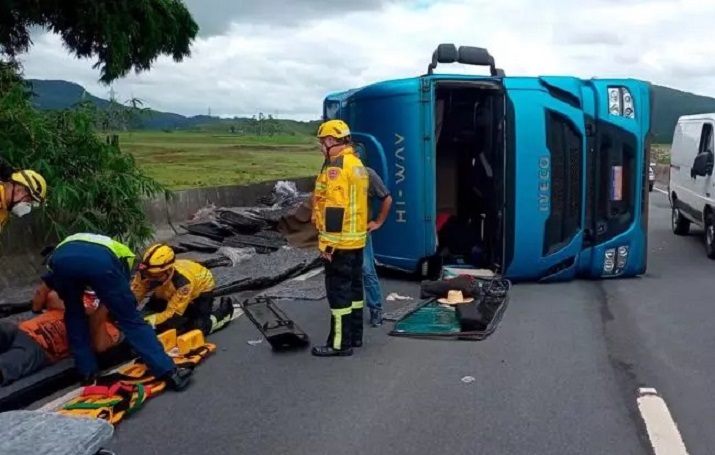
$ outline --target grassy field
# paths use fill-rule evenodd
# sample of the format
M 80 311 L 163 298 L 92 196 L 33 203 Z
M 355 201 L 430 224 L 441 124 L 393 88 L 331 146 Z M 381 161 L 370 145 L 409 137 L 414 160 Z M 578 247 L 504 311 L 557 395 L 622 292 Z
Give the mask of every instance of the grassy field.
M 653 144 L 651 148 L 651 162 L 654 162 L 658 164 L 670 164 L 670 145 L 658 144 Z
M 315 138 L 305 135 L 258 137 L 196 132 L 170 132 L 141 131 L 120 134 L 120 145 L 122 149 L 133 154 L 141 167 L 151 176 L 174 190 L 196 187 L 244 184 L 267 180 L 286 179 L 314 175 L 319 171 L 322 160 Z
M 205 132 L 174 132 L 141 131 L 120 134 L 120 147 L 133 154 L 142 168 L 150 175 L 170 188 L 176 190 L 195 187 L 245 184 L 268 180 L 285 179 L 316 175 L 322 162 L 315 139 L 308 135 L 292 135 L 268 137 L 244 136 Z M 651 151 L 651 161 L 661 164 L 670 163 L 670 145 L 653 144 Z

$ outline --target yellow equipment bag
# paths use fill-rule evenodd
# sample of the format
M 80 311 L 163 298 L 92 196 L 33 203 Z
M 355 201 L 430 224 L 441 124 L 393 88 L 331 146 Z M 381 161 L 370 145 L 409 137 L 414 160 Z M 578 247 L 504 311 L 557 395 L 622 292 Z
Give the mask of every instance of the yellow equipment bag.
M 146 365 L 142 361 L 137 361 L 119 368 L 116 372 L 99 377 L 96 385 L 84 387 L 79 396 L 66 403 L 61 410 L 56 411 L 62 414 L 102 419 L 114 424 L 118 423 L 126 416 L 140 409 L 147 399 L 151 398 L 162 392 L 166 387 L 165 381 L 158 379 L 151 375 Z M 167 352 L 178 351 L 178 355 L 173 356 L 174 363 L 180 367 L 193 369 L 217 349 L 214 344 L 205 342 L 201 330 L 196 330 L 177 337 L 174 329 L 158 335 Z

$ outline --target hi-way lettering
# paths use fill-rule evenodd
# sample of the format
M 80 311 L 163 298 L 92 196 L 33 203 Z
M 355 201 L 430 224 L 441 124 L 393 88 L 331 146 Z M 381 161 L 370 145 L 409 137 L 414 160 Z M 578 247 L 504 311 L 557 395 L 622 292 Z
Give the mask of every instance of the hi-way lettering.
M 402 186 L 405 180 L 405 159 L 404 154 L 405 148 L 403 144 L 405 137 L 395 132 L 395 141 L 394 143 L 395 149 L 394 153 L 395 157 L 395 184 Z M 397 222 L 400 223 L 405 223 L 407 210 L 406 203 L 403 198 L 403 192 L 401 188 L 397 187 L 394 195 L 396 208 Z

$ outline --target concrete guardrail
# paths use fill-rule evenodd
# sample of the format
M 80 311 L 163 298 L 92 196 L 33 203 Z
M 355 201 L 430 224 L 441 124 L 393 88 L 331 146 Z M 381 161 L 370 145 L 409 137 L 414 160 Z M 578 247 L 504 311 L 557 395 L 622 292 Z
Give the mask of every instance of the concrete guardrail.
M 173 234 L 172 225 L 176 225 L 189 218 L 201 208 L 211 204 L 228 207 L 247 207 L 255 205 L 257 198 L 271 193 L 276 181 L 269 181 L 251 185 L 199 188 L 174 192 L 170 198 L 147 199 L 144 204 L 146 213 L 156 232 L 155 238 L 164 239 Z M 38 281 L 40 275 L 44 270 L 39 252 L 46 246 L 57 242 L 56 236 L 41 222 L 40 217 L 30 215 L 22 219 L 11 219 L 0 236 L 0 293 L 4 288 L 30 285 Z M 299 191 L 311 191 L 314 183 L 314 177 L 292 179 Z

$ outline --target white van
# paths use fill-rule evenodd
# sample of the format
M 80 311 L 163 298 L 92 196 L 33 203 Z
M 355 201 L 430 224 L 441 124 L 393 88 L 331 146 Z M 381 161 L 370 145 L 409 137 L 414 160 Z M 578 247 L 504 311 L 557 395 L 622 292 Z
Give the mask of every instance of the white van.
M 672 230 L 677 235 L 688 235 L 690 224 L 694 223 L 704 228 L 706 235 L 705 246 L 707 257 L 715 259 L 715 183 L 713 173 L 715 145 L 714 143 L 715 113 L 704 114 L 681 116 L 677 122 L 672 143 L 669 185 L 669 194 L 672 210 Z

